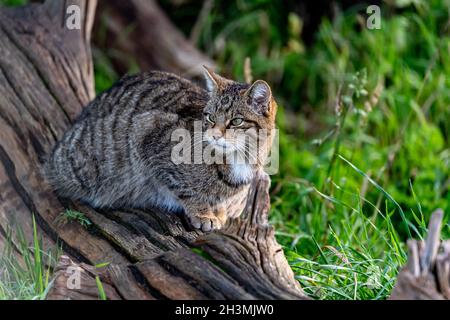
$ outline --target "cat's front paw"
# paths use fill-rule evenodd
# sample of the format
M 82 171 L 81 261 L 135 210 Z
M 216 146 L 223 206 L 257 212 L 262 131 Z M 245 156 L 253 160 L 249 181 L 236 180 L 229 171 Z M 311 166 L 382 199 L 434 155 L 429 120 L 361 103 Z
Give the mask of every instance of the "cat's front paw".
M 223 222 L 217 217 L 212 214 L 211 215 L 199 216 L 191 216 L 189 219 L 192 226 L 196 229 L 206 232 L 208 232 L 220 229 L 223 225 Z
M 211 206 L 197 206 L 193 207 L 192 205 L 186 209 L 186 215 L 189 221 L 193 228 L 206 232 L 208 232 L 220 229 L 224 226 L 227 219 L 226 211 L 225 206 L 221 205 Z

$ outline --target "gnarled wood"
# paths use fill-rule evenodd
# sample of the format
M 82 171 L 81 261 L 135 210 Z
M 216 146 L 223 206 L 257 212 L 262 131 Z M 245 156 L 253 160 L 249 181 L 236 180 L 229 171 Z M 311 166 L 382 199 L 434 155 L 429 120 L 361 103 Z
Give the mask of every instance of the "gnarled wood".
M 14 232 L 19 225 L 29 239 L 31 235 L 31 215 L 34 214 L 44 237 L 45 244 L 52 246 L 58 237 L 66 249 L 76 256 L 81 256 L 72 245 L 79 232 L 83 235 L 86 231 L 79 231 L 71 227 L 58 228 L 54 224 L 54 219 L 64 210 L 59 202 L 52 194 L 39 172 L 39 166 L 45 154 L 71 123 L 72 119 L 81 111 L 82 106 L 94 97 L 92 65 L 89 46 L 89 37 L 96 1 L 71 1 L 87 10 L 80 30 L 69 30 L 64 27 L 64 1 L 49 1 L 44 4 L 34 4 L 21 8 L 2 8 L 0 12 L 0 188 L 0 225 L 3 230 L 11 227 Z M 95 245 L 109 249 L 107 244 L 100 245 L 97 240 Z M 91 247 L 88 242 L 85 247 Z
M 432 214 L 429 224 L 428 235 L 426 241 L 409 240 L 407 244 L 408 246 L 408 263 L 400 272 L 398 276 L 397 282 L 390 297 L 393 300 L 450 300 L 450 241 L 440 241 L 440 233 L 443 216 L 443 211 L 439 209 Z
M 63 259 L 55 275 L 55 283 L 48 296 L 53 299 L 63 297 L 77 299 L 83 294 L 92 297 L 91 288 L 95 287 L 96 274 L 107 287 L 116 289 L 109 292 L 111 300 L 119 295 L 125 299 L 145 298 L 150 299 L 306 299 L 287 262 L 281 248 L 275 241 L 273 229 L 267 222 L 267 214 L 269 207 L 268 189 L 269 181 L 266 176 L 255 179 L 243 215 L 239 218 L 231 219 L 221 231 L 206 234 L 185 230 L 182 218 L 158 211 L 109 212 L 105 218 L 94 212 L 87 213 L 90 218 L 99 218 L 93 223 L 123 250 L 126 257 L 136 263 L 122 264 L 111 264 L 93 273 L 91 268 L 85 265 L 76 265 L 83 270 L 82 284 L 79 290 L 68 289 L 66 284 L 73 273 L 74 262 L 68 262 L 68 258 Z M 114 227 L 107 229 L 108 224 L 102 219 L 112 219 Z
M 274 237 L 273 228 L 266 222 L 269 203 L 268 191 L 269 181 L 267 177 L 260 177 L 254 181 L 244 215 L 240 218 L 231 220 L 222 231 L 206 234 L 189 229 L 182 217 L 157 210 L 97 211 L 77 203 L 68 202 L 56 197 L 40 173 L 40 165 L 52 146 L 70 125 L 75 117 L 94 95 L 89 39 L 96 2 L 92 0 L 48 0 L 43 4 L 33 4 L 20 8 L 0 9 L 0 242 L 4 242 L 7 228 L 20 225 L 31 243 L 32 238 L 31 217 L 36 216 L 39 233 L 43 236 L 46 249 L 60 243 L 66 255 L 59 263 L 48 295 L 48 299 L 90 299 L 98 297 L 96 275 L 101 281 L 109 299 L 157 299 L 161 298 L 180 299 L 239 299 L 243 298 L 286 299 L 306 299 Z M 83 13 L 81 30 L 68 30 L 65 26 L 64 13 L 70 4 L 80 5 Z M 83 212 L 92 223 L 87 229 L 77 222 L 60 223 L 57 219 L 66 207 Z M 74 269 L 79 268 L 81 277 L 79 290 L 67 284 Z M 99 268 L 91 267 L 100 263 L 108 263 L 107 267 Z

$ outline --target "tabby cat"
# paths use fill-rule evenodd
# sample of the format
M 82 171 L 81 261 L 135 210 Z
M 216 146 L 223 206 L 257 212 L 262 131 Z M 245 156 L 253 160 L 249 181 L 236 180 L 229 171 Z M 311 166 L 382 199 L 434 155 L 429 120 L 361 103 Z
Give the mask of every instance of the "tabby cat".
M 44 173 L 58 195 L 75 200 L 80 200 L 98 208 L 146 208 L 155 206 L 172 211 L 183 211 L 194 228 L 209 231 L 220 228 L 229 216 L 238 216 L 242 211 L 250 182 L 256 175 L 261 173 L 266 153 L 257 154 L 256 161 L 236 162 L 227 160 L 222 163 L 179 163 L 173 160 L 173 149 L 180 141 L 174 141 L 172 134 L 175 130 L 183 129 L 193 134 L 196 122 L 201 124 L 200 128 L 203 134 L 200 142 L 195 140 L 190 143 L 189 147 L 208 146 L 217 154 L 236 154 L 238 159 L 245 148 L 239 145 L 236 132 L 251 132 L 247 129 L 265 130 L 269 134 L 257 142 L 268 151 L 271 147 L 277 105 L 274 100 L 269 85 L 260 79 L 251 85 L 240 83 L 221 77 L 205 67 L 207 90 L 173 74 L 161 72 L 148 72 L 125 77 L 86 106 L 72 127 L 54 147 L 44 167 Z

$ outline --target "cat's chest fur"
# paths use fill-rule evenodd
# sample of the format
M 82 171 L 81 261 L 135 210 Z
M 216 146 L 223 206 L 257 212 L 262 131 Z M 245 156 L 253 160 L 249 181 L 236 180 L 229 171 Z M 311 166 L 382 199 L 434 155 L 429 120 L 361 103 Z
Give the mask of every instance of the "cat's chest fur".
M 229 167 L 229 178 L 233 183 L 238 184 L 246 184 L 250 182 L 254 175 L 254 169 L 251 165 L 247 164 L 231 164 Z
M 252 180 L 255 175 L 255 169 L 252 165 L 244 163 L 243 164 L 231 163 L 233 164 L 221 165 L 217 166 L 218 180 L 220 181 L 228 187 L 228 193 L 232 194 L 239 191 L 243 186 L 249 184 Z

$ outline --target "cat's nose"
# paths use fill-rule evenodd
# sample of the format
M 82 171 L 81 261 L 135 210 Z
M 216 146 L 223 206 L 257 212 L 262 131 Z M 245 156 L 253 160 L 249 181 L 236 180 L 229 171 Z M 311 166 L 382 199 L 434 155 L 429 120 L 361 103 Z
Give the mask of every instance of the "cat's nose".
M 223 136 L 220 134 L 213 134 L 213 138 L 216 140 L 218 140 Z
M 213 130 L 212 128 L 210 135 L 211 133 L 211 137 L 215 140 L 219 140 L 223 135 L 221 130 L 214 128 Z

